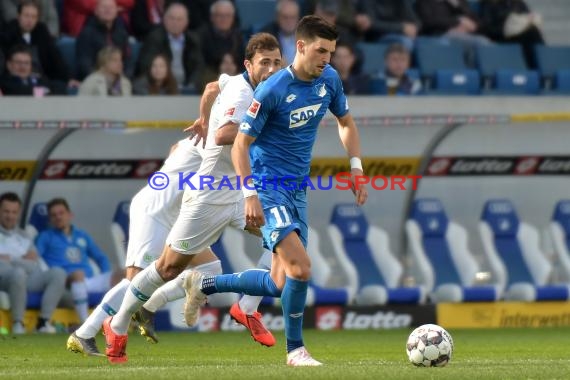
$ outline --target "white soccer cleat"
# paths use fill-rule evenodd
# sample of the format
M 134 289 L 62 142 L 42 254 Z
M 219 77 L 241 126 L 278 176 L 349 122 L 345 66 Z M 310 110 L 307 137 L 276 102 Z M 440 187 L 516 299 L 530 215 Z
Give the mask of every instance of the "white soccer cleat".
M 300 366 L 298 367 L 307 366 L 320 366 L 324 364 L 314 359 L 309 353 L 304 346 L 302 346 L 292 351 L 287 354 L 287 365 L 292 366 Z
M 200 289 L 203 277 L 203 275 L 199 272 L 192 271 L 187 274 L 183 282 L 183 287 L 186 293 L 186 298 L 184 306 L 184 316 L 186 324 L 191 327 L 196 325 L 200 314 L 200 308 L 206 303 L 206 296 Z

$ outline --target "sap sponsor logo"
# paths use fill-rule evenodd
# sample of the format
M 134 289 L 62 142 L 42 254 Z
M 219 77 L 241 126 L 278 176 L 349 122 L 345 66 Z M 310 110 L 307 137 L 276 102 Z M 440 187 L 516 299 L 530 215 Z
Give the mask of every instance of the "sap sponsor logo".
M 343 323 L 343 328 L 348 330 L 355 329 L 353 330 L 368 329 L 386 329 L 410 327 L 413 320 L 412 316 L 409 314 L 398 314 L 391 311 L 384 312 L 379 311 L 372 315 L 366 314 L 360 314 L 353 311 L 348 311 Z
M 284 331 L 284 320 L 282 315 L 276 315 L 269 313 L 263 313 L 262 320 L 267 329 L 274 331 Z M 240 324 L 238 324 L 232 320 L 230 315 L 227 313 L 222 317 L 222 322 L 220 326 L 220 331 L 242 331 L 246 329 Z
M 316 322 L 316 328 L 320 330 L 329 330 L 340 329 L 342 325 L 342 307 L 317 307 L 315 312 Z
M 253 99 L 251 104 L 248 109 L 246 113 L 251 117 L 255 119 L 259 111 L 261 104 L 260 102 L 255 99 Z
M 510 204 L 506 202 L 493 202 L 489 204 L 489 210 L 491 213 L 498 214 L 508 214 L 512 212 L 512 208 Z
M 540 161 L 539 157 L 521 157 L 518 161 L 514 170 L 514 175 L 527 175 L 534 174 L 537 168 Z
M 197 326 L 197 331 L 202 332 L 219 331 L 219 310 L 215 308 L 202 308 L 201 311 Z
M 462 175 L 482 174 L 485 175 L 494 175 L 509 174 L 513 168 L 514 164 L 514 160 L 511 158 L 458 158 L 453 164 L 449 171 L 449 174 Z
M 309 120 L 315 116 L 321 107 L 322 103 L 317 104 L 295 109 L 290 112 L 290 124 L 289 128 L 297 128 L 303 126 L 308 123 Z
M 430 163 L 427 170 L 427 174 L 435 176 L 440 175 L 445 175 L 447 172 L 451 164 L 451 159 L 443 157 L 439 157 L 441 158 L 434 158 Z

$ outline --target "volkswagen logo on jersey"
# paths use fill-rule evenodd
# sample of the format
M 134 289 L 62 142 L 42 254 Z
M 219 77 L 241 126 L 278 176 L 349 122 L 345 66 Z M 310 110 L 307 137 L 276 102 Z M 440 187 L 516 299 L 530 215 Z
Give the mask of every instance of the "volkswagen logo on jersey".
M 308 121 L 317 114 L 322 104 L 323 103 L 321 103 L 304 107 L 293 110 L 290 114 L 290 124 L 289 128 L 297 128 L 307 124 Z

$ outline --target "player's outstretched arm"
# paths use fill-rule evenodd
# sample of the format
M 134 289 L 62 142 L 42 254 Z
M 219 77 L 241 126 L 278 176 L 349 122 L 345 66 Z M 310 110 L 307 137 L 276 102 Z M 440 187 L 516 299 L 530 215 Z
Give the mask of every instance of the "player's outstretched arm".
M 195 146 L 201 141 L 204 148 L 205 147 L 208 131 L 209 122 L 211 110 L 212 107 L 216 98 L 220 92 L 219 82 L 215 81 L 207 84 L 201 98 L 199 107 L 200 117 L 189 127 L 184 130 L 184 132 L 189 132 L 191 136 L 188 138 L 195 138 Z
M 232 161 L 237 174 L 241 182 L 251 177 L 251 166 L 249 158 L 249 149 L 255 138 L 244 133 L 238 133 L 235 139 L 232 149 Z M 265 224 L 264 214 L 258 197 L 257 192 L 253 186 L 253 180 L 249 179 L 246 184 L 242 182 L 242 190 L 245 198 L 244 207 L 246 222 L 246 226 L 255 227 L 259 227 Z
M 355 177 L 364 175 L 361 162 L 361 157 L 359 133 L 353 118 L 349 112 L 343 116 L 337 118 L 340 139 L 350 159 L 351 167 L 351 172 L 353 179 L 353 191 L 355 195 L 357 204 L 362 205 L 366 202 L 368 195 L 366 184 L 356 184 L 354 180 Z

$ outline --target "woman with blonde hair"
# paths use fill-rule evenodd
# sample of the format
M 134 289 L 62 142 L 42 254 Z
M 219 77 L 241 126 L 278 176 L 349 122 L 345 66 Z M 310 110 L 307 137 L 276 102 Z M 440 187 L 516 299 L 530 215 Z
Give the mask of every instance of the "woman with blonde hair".
M 137 95 L 175 95 L 179 94 L 178 84 L 172 72 L 169 58 L 163 54 L 158 54 L 153 57 L 150 66 L 145 75 L 142 76 L 135 80 L 133 84 L 133 93 Z
M 79 87 L 79 95 L 104 96 L 127 96 L 132 94 L 132 88 L 130 80 L 124 75 L 123 68 L 122 53 L 120 49 L 114 46 L 106 46 L 99 51 L 97 55 L 97 70 L 88 76 Z

